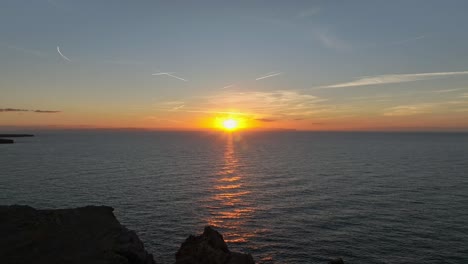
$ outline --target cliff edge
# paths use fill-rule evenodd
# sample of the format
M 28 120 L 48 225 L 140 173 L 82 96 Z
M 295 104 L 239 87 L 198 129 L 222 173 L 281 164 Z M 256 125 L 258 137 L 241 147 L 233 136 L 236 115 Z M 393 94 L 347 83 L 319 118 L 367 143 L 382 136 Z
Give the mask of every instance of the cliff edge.
M 153 256 L 147 252 L 137 235 L 120 224 L 113 214 L 113 208 L 104 206 L 89 206 L 75 209 L 37 210 L 28 206 L 18 206 L 0 206 L 0 263 L 12 263 L 61 264 L 65 263 L 74 264 L 84 263 L 95 264 L 106 264 L 110 263 L 127 264 L 154 264 Z

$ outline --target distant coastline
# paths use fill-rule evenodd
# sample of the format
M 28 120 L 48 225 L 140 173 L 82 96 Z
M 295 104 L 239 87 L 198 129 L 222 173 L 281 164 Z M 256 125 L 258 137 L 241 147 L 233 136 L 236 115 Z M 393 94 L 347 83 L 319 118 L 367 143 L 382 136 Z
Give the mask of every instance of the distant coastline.
M 32 134 L 0 134 L 0 138 L 5 138 L 20 137 L 34 137 L 34 135 Z
M 32 137 L 35 135 L 29 134 L 0 134 L 0 144 L 11 144 L 15 143 L 15 141 L 8 138 L 25 137 Z

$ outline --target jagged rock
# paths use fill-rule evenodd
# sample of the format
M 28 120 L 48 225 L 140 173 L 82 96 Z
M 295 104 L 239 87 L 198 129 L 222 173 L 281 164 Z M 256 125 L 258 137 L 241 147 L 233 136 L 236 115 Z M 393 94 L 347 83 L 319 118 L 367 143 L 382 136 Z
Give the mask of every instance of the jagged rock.
M 329 264 L 344 264 L 344 262 L 342 258 L 338 258 L 334 259 L 330 261 L 329 260 Z
M 129 230 L 120 224 L 113 214 L 113 208 L 104 206 L 89 206 L 75 209 L 37 210 L 28 206 L 0 206 L 0 262 L 7 264 L 20 264 L 25 263 L 46 264 L 77 264 L 81 263 L 100 264 L 114 263 L 125 264 L 155 264 L 152 255 L 146 252 L 142 243 L 135 232 Z
M 181 246 L 176 254 L 176 264 L 253 264 L 255 263 L 251 255 L 233 252 L 230 252 L 221 234 L 212 228 L 208 226 L 204 229 L 203 235 L 195 236 L 190 235 Z
M 0 144 L 13 144 L 14 142 L 14 140 L 10 139 L 4 139 L 0 138 Z

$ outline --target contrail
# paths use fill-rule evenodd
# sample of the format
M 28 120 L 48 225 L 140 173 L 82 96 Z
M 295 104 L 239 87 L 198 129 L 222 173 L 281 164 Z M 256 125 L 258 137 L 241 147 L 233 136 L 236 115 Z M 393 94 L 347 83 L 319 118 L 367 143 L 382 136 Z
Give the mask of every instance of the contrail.
M 282 74 L 284 72 L 273 72 L 269 73 L 266 75 L 255 79 L 256 81 L 272 77 Z
M 59 46 L 57 46 L 57 51 L 62 58 L 70 62 L 73 62 L 71 60 L 61 53 Z
M 226 89 L 236 86 L 234 84 L 230 84 L 230 85 L 225 86 L 222 88 L 220 89 Z
M 172 109 L 174 111 L 182 108 L 186 105 L 182 105 L 175 107 Z
M 154 76 L 162 75 L 166 75 L 171 77 L 187 82 L 189 81 L 185 79 L 174 75 L 173 76 L 174 72 L 160 72 L 158 73 L 151 74 Z

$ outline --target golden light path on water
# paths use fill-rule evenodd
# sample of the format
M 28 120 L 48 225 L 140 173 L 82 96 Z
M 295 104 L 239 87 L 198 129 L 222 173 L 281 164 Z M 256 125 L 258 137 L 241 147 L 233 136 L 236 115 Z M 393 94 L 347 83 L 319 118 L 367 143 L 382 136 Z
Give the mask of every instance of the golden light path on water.
M 213 206 L 210 207 L 210 217 L 207 221 L 209 225 L 222 229 L 225 241 L 229 243 L 246 243 L 251 237 L 255 236 L 255 232 L 249 232 L 246 223 L 252 216 L 255 211 L 254 207 L 247 197 L 251 193 L 245 186 L 248 181 L 241 173 L 239 169 L 241 165 L 236 155 L 235 143 L 233 134 L 227 133 L 226 142 L 224 153 L 224 163 L 213 181 L 213 194 L 210 199 Z

